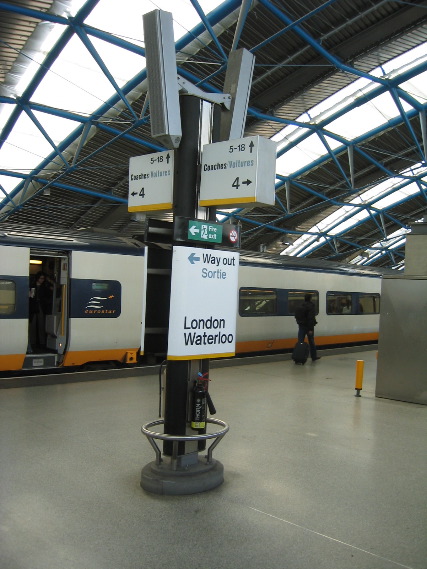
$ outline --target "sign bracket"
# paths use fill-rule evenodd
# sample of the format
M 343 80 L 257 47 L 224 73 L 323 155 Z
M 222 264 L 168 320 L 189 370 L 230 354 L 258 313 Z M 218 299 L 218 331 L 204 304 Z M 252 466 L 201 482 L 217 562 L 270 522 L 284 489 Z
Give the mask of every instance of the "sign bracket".
M 179 90 L 187 94 L 192 95 L 207 101 L 214 103 L 223 105 L 226 109 L 230 110 L 232 101 L 232 98 L 230 94 L 212 93 L 206 92 L 191 83 L 178 74 L 177 76 Z

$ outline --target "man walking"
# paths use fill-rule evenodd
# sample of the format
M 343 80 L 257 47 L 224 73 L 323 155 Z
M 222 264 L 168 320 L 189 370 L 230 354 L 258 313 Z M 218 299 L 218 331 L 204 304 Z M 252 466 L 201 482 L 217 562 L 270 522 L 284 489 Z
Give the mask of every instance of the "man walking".
M 320 359 L 317 355 L 316 345 L 314 339 L 314 328 L 317 323 L 315 316 L 315 305 L 311 300 L 312 296 L 310 293 L 306 293 L 304 298 L 304 302 L 295 310 L 295 317 L 299 327 L 298 330 L 298 342 L 303 343 L 307 335 L 307 337 L 310 349 L 310 355 L 313 362 L 314 362 Z

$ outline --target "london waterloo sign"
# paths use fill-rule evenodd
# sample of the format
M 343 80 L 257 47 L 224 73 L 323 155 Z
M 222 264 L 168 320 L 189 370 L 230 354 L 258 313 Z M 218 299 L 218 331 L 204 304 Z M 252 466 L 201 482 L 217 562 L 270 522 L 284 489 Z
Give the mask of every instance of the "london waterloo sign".
M 176 246 L 173 251 L 171 298 L 171 307 L 169 327 L 168 352 L 167 358 L 171 360 L 188 359 L 198 359 L 214 357 L 228 357 L 235 354 L 235 346 L 239 252 L 218 251 Z

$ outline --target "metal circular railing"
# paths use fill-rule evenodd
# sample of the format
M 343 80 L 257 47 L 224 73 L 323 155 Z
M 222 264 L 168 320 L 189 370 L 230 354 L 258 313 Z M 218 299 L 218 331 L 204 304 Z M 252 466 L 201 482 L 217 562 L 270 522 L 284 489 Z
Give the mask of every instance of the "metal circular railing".
M 176 470 L 177 466 L 178 450 L 178 443 L 188 441 L 198 441 L 212 439 L 216 440 L 208 447 L 206 458 L 208 464 L 212 462 L 212 454 L 214 449 L 228 431 L 229 427 L 227 423 L 219 419 L 207 418 L 206 422 L 224 427 L 223 429 L 214 433 L 210 433 L 190 435 L 172 435 L 151 431 L 150 428 L 159 425 L 164 424 L 164 419 L 155 420 L 145 424 L 141 427 L 141 431 L 147 438 L 153 448 L 156 455 L 156 464 L 159 465 L 162 461 L 162 454 L 155 440 L 156 439 L 172 442 L 172 454 L 171 461 L 172 469 Z

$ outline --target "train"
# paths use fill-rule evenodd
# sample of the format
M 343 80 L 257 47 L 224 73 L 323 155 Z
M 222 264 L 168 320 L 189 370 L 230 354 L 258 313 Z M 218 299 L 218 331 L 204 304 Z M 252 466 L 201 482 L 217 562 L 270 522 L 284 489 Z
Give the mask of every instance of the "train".
M 167 358 L 167 340 L 172 258 L 172 247 L 108 232 L 72 231 L 63 229 L 39 228 L 2 223 L 0 230 L 0 372 L 65 369 L 104 363 L 129 366 L 154 364 Z M 378 342 L 382 270 L 317 260 L 308 260 L 278 255 L 241 251 L 238 275 L 238 306 L 236 336 L 236 356 L 290 351 L 296 342 L 297 326 L 294 316 L 296 307 L 309 291 L 316 308 L 318 324 L 315 330 L 317 347 L 360 345 Z M 41 273 L 46 279 L 44 286 L 47 293 L 43 309 L 37 308 L 38 325 L 35 329 L 31 303 L 38 285 L 35 280 Z

